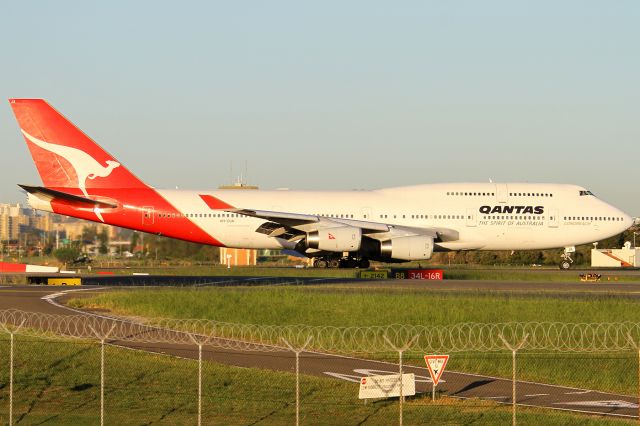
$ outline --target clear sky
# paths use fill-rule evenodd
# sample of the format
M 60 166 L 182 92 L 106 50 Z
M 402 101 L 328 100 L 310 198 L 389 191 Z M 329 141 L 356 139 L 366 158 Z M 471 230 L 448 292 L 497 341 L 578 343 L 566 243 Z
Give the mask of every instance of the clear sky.
M 44 97 L 146 182 L 157 187 L 211 188 L 230 181 L 230 161 L 237 176 L 248 162 L 248 181 L 263 188 L 322 189 L 363 189 L 447 181 L 512 181 L 576 183 L 635 216 L 640 215 L 639 178 L 640 124 L 640 1 L 386 1 L 257 2 L 115 1 L 5 1 L 0 18 L 3 36 L 0 45 L 0 97 Z M 0 203 L 26 200 L 15 183 L 40 183 L 7 101 L 0 109 Z

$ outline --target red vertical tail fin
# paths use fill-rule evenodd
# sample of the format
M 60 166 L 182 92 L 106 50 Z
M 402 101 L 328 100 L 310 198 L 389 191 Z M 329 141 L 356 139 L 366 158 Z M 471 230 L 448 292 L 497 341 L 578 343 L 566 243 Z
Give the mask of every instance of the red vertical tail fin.
M 120 163 L 45 101 L 41 99 L 10 99 L 9 101 L 42 180 L 45 187 L 78 189 L 86 196 L 90 195 L 92 189 L 113 188 L 146 188 L 147 186 Z

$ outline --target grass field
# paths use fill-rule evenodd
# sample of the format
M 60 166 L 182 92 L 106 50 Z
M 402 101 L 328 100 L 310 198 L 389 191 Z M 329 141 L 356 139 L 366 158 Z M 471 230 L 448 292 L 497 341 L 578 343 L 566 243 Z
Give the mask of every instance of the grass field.
M 148 317 L 201 318 L 236 323 L 277 325 L 288 324 L 359 326 L 398 324 L 441 325 L 465 322 L 478 322 L 489 323 L 509 321 L 605 322 L 639 321 L 640 299 L 597 294 L 581 295 L 520 295 L 503 292 L 476 292 L 456 293 L 387 288 L 383 289 L 319 286 L 277 286 L 273 287 L 249 287 L 151 288 L 128 289 L 99 293 L 91 297 L 72 299 L 69 304 L 79 308 L 96 307 L 105 308 L 120 314 L 134 314 Z
M 204 318 L 235 323 L 276 325 L 291 324 L 350 326 L 362 326 L 395 324 L 444 325 L 467 322 L 493 323 L 513 321 L 517 322 L 540 321 L 577 323 L 584 322 L 637 322 L 640 299 L 624 298 L 611 295 L 556 296 L 550 295 L 516 295 L 508 293 L 437 293 L 403 289 L 370 290 L 323 287 L 258 287 L 252 288 L 146 289 L 113 291 L 70 301 L 71 305 L 81 308 L 103 308 L 119 314 L 149 317 L 192 318 Z M 519 356 L 519 378 L 528 380 L 630 394 L 635 394 L 637 387 L 637 353 L 587 354 L 533 353 L 522 352 Z M 505 353 L 453 353 L 448 367 L 458 371 L 510 377 L 511 371 L 511 354 Z M 420 353 L 407 353 L 408 362 L 424 365 Z
M 99 423 L 100 403 L 99 347 L 96 343 L 61 340 L 42 340 L 17 336 L 15 349 L 14 422 L 25 424 L 45 424 L 74 425 Z M 197 417 L 197 363 L 193 361 L 107 346 L 105 366 L 105 424 L 195 424 Z M 237 368 L 205 362 L 203 373 L 203 424 L 245 425 L 252 424 L 290 425 L 295 417 L 295 383 L 293 374 L 256 369 Z M 397 423 L 397 400 L 385 400 L 364 404 L 357 399 L 357 384 L 330 379 L 302 376 L 301 381 L 301 424 L 326 425 L 345 424 L 387 425 Z M 407 399 L 404 414 L 405 424 L 507 424 L 511 418 L 510 408 L 492 402 L 443 398 L 433 404 L 427 395 Z M 629 423 L 623 420 L 588 417 L 549 410 L 520 407 L 518 414 L 518 423 L 530 425 L 547 424 L 615 425 Z M 8 423 L 8 343 L 6 335 L 0 335 L 0 423 Z

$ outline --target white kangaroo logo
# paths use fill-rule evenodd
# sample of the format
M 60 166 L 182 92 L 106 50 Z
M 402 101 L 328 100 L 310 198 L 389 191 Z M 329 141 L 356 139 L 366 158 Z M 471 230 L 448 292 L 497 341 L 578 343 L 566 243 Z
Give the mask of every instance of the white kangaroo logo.
M 60 156 L 69 162 L 75 170 L 78 180 L 78 187 L 87 198 L 89 198 L 86 188 L 86 179 L 94 179 L 98 177 L 108 177 L 114 169 L 120 166 L 118 162 L 111 160 L 106 161 L 107 167 L 101 164 L 85 152 L 75 148 L 46 142 L 34 137 L 22 129 L 21 130 L 24 136 L 30 141 L 41 148 Z M 99 209 L 96 207 L 94 211 L 99 219 L 104 222 Z

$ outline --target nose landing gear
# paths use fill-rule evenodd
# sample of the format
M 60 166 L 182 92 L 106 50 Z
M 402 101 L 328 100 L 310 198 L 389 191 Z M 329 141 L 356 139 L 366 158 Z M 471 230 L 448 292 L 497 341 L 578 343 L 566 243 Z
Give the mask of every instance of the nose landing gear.
M 573 260 L 570 254 L 575 252 L 575 247 L 565 247 L 564 252 L 561 256 L 561 261 L 559 265 L 560 269 L 565 270 L 567 270 L 571 268 L 573 263 Z

